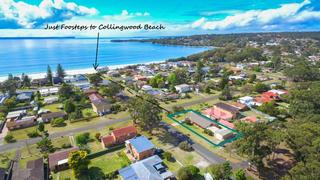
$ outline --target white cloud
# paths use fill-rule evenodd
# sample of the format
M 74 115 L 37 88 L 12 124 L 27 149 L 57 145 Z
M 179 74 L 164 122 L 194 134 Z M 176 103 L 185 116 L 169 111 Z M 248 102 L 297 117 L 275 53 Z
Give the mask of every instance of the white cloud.
M 131 19 L 137 17 L 143 17 L 150 16 L 150 13 L 146 12 L 140 12 L 130 13 L 126 10 L 122 10 L 121 14 L 113 15 L 108 15 L 103 17 L 107 20 L 114 21 L 121 21 Z
M 21 1 L 17 2 L 13 0 L 1 0 L 0 7 L 0 22 L 11 22 L 12 27 L 34 28 L 42 25 L 47 22 L 56 22 L 65 20 L 73 18 L 75 16 L 81 16 L 94 15 L 99 12 L 94 8 L 88 8 L 84 6 L 78 5 L 72 2 L 65 2 L 62 0 L 43 0 L 38 6 L 34 5 L 31 5 Z
M 260 27 L 265 30 L 269 28 L 274 29 L 281 26 L 281 25 L 288 26 L 315 20 L 320 20 L 320 11 L 316 11 L 311 8 L 303 8 L 307 5 L 311 5 L 311 1 L 306 0 L 301 3 L 297 3 L 283 4 L 279 8 L 263 10 L 250 10 L 242 13 L 238 13 L 234 15 L 228 16 L 221 20 L 209 20 L 202 18 L 192 23 L 191 26 L 193 28 L 200 28 L 208 30 L 226 30 L 236 28 L 243 28 L 252 27 L 256 28 Z

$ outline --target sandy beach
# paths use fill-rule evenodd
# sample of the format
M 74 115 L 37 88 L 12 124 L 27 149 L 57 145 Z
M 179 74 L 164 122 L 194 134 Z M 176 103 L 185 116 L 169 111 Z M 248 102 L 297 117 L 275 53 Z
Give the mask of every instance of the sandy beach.
M 67 75 L 84 74 L 92 74 L 96 72 L 97 71 L 92 68 L 88 68 L 84 69 L 70 70 L 65 70 L 65 71 Z M 44 78 L 46 76 L 46 72 L 41 72 L 43 73 L 38 73 L 26 74 L 32 79 Z M 140 64 L 142 63 L 135 63 L 137 64 L 132 64 L 116 65 L 108 66 L 108 68 L 112 70 L 112 69 L 116 69 L 123 68 L 127 66 Z M 148 65 L 149 64 L 165 62 L 165 60 L 161 61 L 156 61 L 145 63 L 142 64 Z M 3 76 L 1 77 L 0 78 L 0 82 L 2 82 L 6 80 L 7 78 L 7 76 Z M 14 76 L 16 76 L 20 77 L 21 75 L 14 74 Z

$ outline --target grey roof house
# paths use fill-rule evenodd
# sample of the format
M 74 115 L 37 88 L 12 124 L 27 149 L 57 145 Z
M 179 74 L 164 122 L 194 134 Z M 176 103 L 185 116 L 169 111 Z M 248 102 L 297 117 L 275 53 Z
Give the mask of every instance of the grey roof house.
M 192 123 L 197 125 L 198 126 L 202 128 L 207 128 L 215 124 L 204 117 L 196 113 L 191 111 L 192 112 L 188 112 L 187 114 L 187 117 L 185 118 L 188 118 Z
M 150 157 L 132 164 L 131 165 L 119 170 L 119 173 L 123 180 L 165 180 L 174 179 L 172 172 L 168 171 L 166 166 L 164 165 L 162 160 L 159 156 L 155 155 Z

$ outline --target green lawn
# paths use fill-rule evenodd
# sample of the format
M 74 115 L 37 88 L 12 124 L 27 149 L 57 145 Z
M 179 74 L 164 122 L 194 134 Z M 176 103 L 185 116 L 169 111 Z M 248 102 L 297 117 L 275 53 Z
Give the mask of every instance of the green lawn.
M 0 168 L 8 169 L 6 168 L 8 168 L 10 164 L 10 160 L 13 160 L 15 156 L 15 153 L 17 152 L 13 151 L 10 151 L 2 153 L 0 155 Z
M 21 149 L 21 159 L 19 162 L 20 167 L 22 168 L 26 168 L 26 165 L 28 161 L 37 159 L 42 157 L 42 155 L 38 149 L 36 144 L 32 144 L 34 145 L 27 145 Z M 62 137 L 54 139 L 52 141 L 53 146 L 57 149 L 56 150 L 62 149 L 61 148 L 62 144 L 65 144 L 70 143 L 69 138 L 67 137 Z
M 45 106 L 41 108 L 46 109 L 47 109 L 51 111 L 52 112 L 57 112 L 62 110 L 58 108 L 63 104 L 59 103 L 55 103 L 53 104 L 45 105 Z
M 92 159 L 90 164 L 89 167 L 89 171 L 88 173 L 89 179 L 98 179 L 103 175 L 120 169 L 129 165 L 130 163 L 129 159 L 121 152 L 125 149 L 122 149 L 117 151 L 106 154 L 96 158 Z M 71 168 L 67 170 L 56 173 L 53 174 L 53 180 L 61 179 L 59 180 L 61 180 L 69 178 L 72 180 L 77 179 L 73 176 Z M 84 177 L 80 178 L 78 179 L 87 179 Z M 121 154 L 120 156 L 118 155 Z
M 128 116 L 130 115 L 126 112 L 120 112 L 116 114 L 111 114 L 106 116 L 93 118 L 89 120 L 75 122 L 71 123 L 70 121 L 66 120 L 66 126 L 60 127 L 53 127 L 49 124 L 51 123 L 45 124 L 45 129 L 48 130 L 49 134 L 57 132 L 65 131 L 67 129 L 65 128 L 72 129 L 78 128 L 82 127 L 99 122 L 103 121 L 107 121 L 111 119 L 123 118 Z M 24 128 L 24 129 L 15 130 L 10 132 L 14 137 L 17 141 L 26 139 L 30 139 L 29 138 L 27 135 L 27 133 L 36 130 L 37 126 L 33 126 L 33 127 Z M 98 130 L 94 130 L 92 131 L 96 131 Z M 115 127 L 117 126 L 116 124 Z

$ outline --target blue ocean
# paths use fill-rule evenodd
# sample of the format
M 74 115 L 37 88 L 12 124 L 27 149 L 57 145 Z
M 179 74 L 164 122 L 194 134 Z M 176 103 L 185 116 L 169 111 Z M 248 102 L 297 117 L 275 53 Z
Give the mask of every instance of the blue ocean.
M 21 75 L 21 73 L 29 74 L 33 74 L 46 72 L 47 66 L 49 64 L 54 72 L 58 63 L 62 64 L 63 68 L 66 70 L 74 70 L 91 68 L 95 58 L 96 43 L 96 39 L 80 39 L 74 38 L 52 39 L 25 39 L 0 39 L 0 77 L 6 76 L 10 73 L 17 75 Z M 98 58 L 100 66 L 111 66 L 131 64 L 136 64 L 163 61 L 168 59 L 191 55 L 192 54 L 207 50 L 207 47 L 168 46 L 149 43 L 131 42 L 111 42 L 110 39 L 100 39 L 99 54 Z

